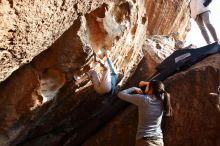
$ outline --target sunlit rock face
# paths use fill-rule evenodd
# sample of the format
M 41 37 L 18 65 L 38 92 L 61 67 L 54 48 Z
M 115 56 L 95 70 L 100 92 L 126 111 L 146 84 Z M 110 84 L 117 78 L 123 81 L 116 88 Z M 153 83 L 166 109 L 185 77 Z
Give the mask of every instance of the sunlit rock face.
M 152 1 L 153 0 L 148 0 L 146 1 L 147 5 L 146 10 L 148 18 L 148 33 L 151 35 L 165 35 L 169 34 L 173 32 L 179 32 L 179 40 L 184 40 L 186 36 L 186 31 L 187 33 L 190 29 L 189 16 L 188 2 L 184 1 L 176 0 L 170 0 L 166 1 L 162 0 L 158 0 Z
M 73 132 L 75 127 L 71 127 L 76 123 L 81 123 L 87 120 L 88 117 L 98 111 L 102 105 L 103 97 L 96 94 L 89 83 L 78 87 L 74 84 L 75 81 L 73 75 L 79 76 L 88 71 L 88 65 L 94 62 L 93 52 L 97 53 L 102 48 L 110 50 L 110 55 L 117 70 L 123 74 L 120 84 L 125 87 L 137 85 L 138 81 L 145 79 L 154 73 L 154 67 L 171 53 L 174 51 L 175 41 L 184 39 L 187 30 L 189 25 L 187 3 L 182 1 L 169 1 L 165 3 L 159 0 L 154 3 L 150 1 L 140 0 L 132 0 L 78 1 L 66 1 L 62 0 L 54 2 L 46 1 L 37 1 L 33 2 L 29 1 L 8 1 L 2 0 L 0 3 L 1 30 L 0 39 L 1 70 L 0 75 L 2 82 L 0 86 L 0 120 L 0 145 L 27 145 L 46 146 L 75 145 L 72 139 L 76 133 Z M 121 113 L 103 129 L 108 130 L 117 124 L 116 128 L 106 138 L 104 135 L 109 133 L 100 131 L 94 137 L 99 139 L 99 134 L 103 136 L 103 140 L 112 138 L 117 135 L 121 140 L 116 139 L 113 143 L 107 142 L 111 145 L 126 145 L 133 144 L 136 126 L 136 118 L 137 114 L 135 108 L 131 107 L 126 111 Z M 97 145 L 96 141 L 88 139 L 84 145 Z M 174 38 L 170 34 L 173 32 L 178 32 L 179 36 Z M 132 129 L 132 133 L 119 129 L 128 129 Z M 133 118 L 126 120 L 130 112 Z M 158 23 L 163 20 L 167 23 Z M 158 7 L 162 11 L 157 11 Z
M 22 65 L 22 64 L 30 62 L 35 56 L 50 46 L 73 24 L 75 20 L 81 18 L 81 16 L 85 16 L 89 23 L 88 27 L 90 31 L 88 36 L 91 40 L 90 45 L 98 49 L 103 45 L 97 42 L 100 37 L 107 47 L 111 47 L 114 37 L 120 37 L 122 32 L 128 27 L 130 28 L 130 33 L 136 36 L 139 30 L 136 19 L 141 18 L 140 20 L 144 24 L 148 23 L 147 29 L 147 33 L 151 35 L 160 34 L 165 35 L 174 32 L 180 32 L 180 39 L 184 39 L 186 32 L 189 28 L 189 11 L 187 8 L 188 3 L 184 1 L 164 1 L 160 0 L 152 1 L 134 0 L 124 4 L 125 1 L 109 0 L 103 1 L 74 1 L 70 0 L 66 1 L 62 0 L 51 2 L 53 1 L 44 1 L 46 2 L 38 1 L 10 1 L 2 0 L 0 3 L 0 18 L 1 20 L 0 25 L 1 29 L 0 38 L 0 57 L 1 61 L 0 66 L 0 80 L 2 81 L 8 77 L 11 73 Z M 112 9 L 106 12 L 106 17 L 104 12 L 107 7 L 112 8 Z M 106 5 L 101 7 L 101 6 L 105 1 Z M 119 7 L 113 7 L 114 4 L 118 5 Z M 140 2 L 144 8 L 140 8 Z M 144 28 L 141 33 L 145 32 Z M 101 38 L 106 34 L 105 38 Z M 96 9 L 98 9 L 94 12 L 91 12 Z M 94 24 L 97 27 L 93 27 Z M 109 39 L 113 39 L 110 42 Z M 95 33 L 95 38 L 93 33 Z
M 79 16 L 92 11 L 103 3 L 103 1 L 96 1 L 92 0 L 84 1 L 73 0 L 43 1 L 33 1 L 29 0 L 25 1 L 18 1 L 10 0 L 12 1 L 2 0 L 0 3 L 0 33 L 0 60 L 1 58 L 0 67 L 0 79 L 1 81 L 8 77 L 11 73 L 22 65 L 22 64 L 30 62 L 33 58 L 41 52 L 46 49 L 50 46 L 70 27 Z
M 147 38 L 145 44 L 144 42 L 144 47 L 148 54 L 150 54 L 154 59 L 157 63 L 159 63 L 163 61 L 166 58 L 173 52 L 175 51 L 175 39 L 173 37 L 169 36 L 160 36 L 156 35 L 158 36 L 149 36 L 151 37 Z

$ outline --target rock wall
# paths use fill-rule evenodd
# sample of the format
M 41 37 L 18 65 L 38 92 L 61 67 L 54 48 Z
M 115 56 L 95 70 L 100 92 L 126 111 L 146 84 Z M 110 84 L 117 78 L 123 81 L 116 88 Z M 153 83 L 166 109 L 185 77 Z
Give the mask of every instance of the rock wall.
M 220 122 L 220 113 L 217 108 L 216 105 L 217 100 L 208 93 L 217 91 L 218 86 L 220 82 L 220 54 L 209 56 L 209 57 L 195 65 L 191 67 L 187 70 L 183 72 L 177 74 L 167 79 L 166 83 L 170 90 L 172 96 L 173 106 L 175 111 L 174 113 L 174 117 L 166 121 L 166 125 L 167 127 L 165 137 L 165 143 L 168 145 L 199 146 L 209 146 L 207 145 L 219 146 L 220 144 L 219 134 L 220 127 L 218 123 Z
M 0 3 L 0 25 L 1 29 L 0 38 L 0 56 L 1 60 L 0 67 L 0 81 L 2 81 L 8 77 L 14 70 L 18 69 L 21 65 L 29 62 L 42 51 L 47 49 L 50 46 L 73 24 L 75 20 L 79 18 L 79 15 L 83 15 L 89 12 L 102 5 L 103 1 L 92 1 L 70 0 L 46 1 L 48 0 L 40 1 L 29 1 L 2 0 Z
M 1 70 L 0 77 L 2 81 L 0 85 L 0 120 L 0 145 L 39 145 L 43 146 L 52 145 L 74 145 L 75 127 L 71 126 L 88 120 L 89 115 L 96 113 L 102 105 L 104 98 L 96 94 L 92 89 L 91 85 L 87 82 L 79 87 L 75 86 L 75 81 L 73 75 L 79 76 L 88 70 L 88 64 L 94 63 L 93 52 L 97 52 L 104 47 L 111 52 L 111 57 L 118 71 L 124 75 L 119 84 L 126 87 L 134 85 L 140 80 L 151 75 L 156 64 L 160 62 L 174 50 L 175 41 L 184 39 L 187 30 L 189 25 L 187 2 L 178 0 L 165 2 L 158 0 L 154 2 L 142 0 L 123 0 L 87 1 L 80 0 L 76 1 L 66 0 L 62 0 L 54 2 L 50 1 L 10 1 L 2 0 L 0 3 L 1 30 L 0 39 Z M 107 125 L 118 127 L 112 133 L 108 135 L 107 140 L 115 136 L 115 131 L 123 140 L 116 140 L 115 145 L 128 145 L 134 143 L 135 120 L 136 114 L 132 113 L 132 121 L 124 120 L 136 109 L 133 106 L 124 113 L 122 113 Z M 140 63 L 144 66 L 138 68 L 138 77 L 131 78 Z M 45 102 L 43 92 L 47 95 L 51 95 L 50 101 Z M 124 135 L 125 129 L 129 127 L 134 132 Z M 83 144 L 96 145 L 96 141 L 89 140 Z M 172 38 L 169 34 L 177 31 L 178 36 Z M 162 34 L 168 36 L 151 36 L 156 34 Z M 124 121 L 129 123 L 123 126 Z M 131 141 L 126 141 L 129 136 Z M 159 7 L 162 11 L 156 11 Z M 106 126 L 107 132 L 109 126 Z M 167 17 L 169 21 L 165 21 Z M 164 19 L 164 23 L 160 22 Z
M 49 123 L 58 118 L 59 119 L 69 112 L 73 105 L 78 105 L 77 102 L 84 102 L 84 97 L 77 98 L 74 92 L 77 89 L 74 86 L 73 74 L 81 75 L 85 70 L 88 61 L 93 61 L 92 55 L 94 51 L 98 51 L 99 47 L 105 47 L 112 50 L 111 56 L 116 66 L 124 75 L 123 83 L 132 74 L 143 55 L 140 53 L 144 38 L 147 26 L 147 21 L 143 22 L 141 17 L 136 16 L 144 14 L 144 5 L 139 4 L 139 10 L 135 9 L 130 9 L 128 2 L 109 2 L 109 4 L 97 5 L 97 9 L 93 11 L 87 11 L 88 13 L 84 15 L 81 14 L 77 15 L 77 19 L 73 23 L 49 48 L 38 55 L 28 64 L 23 66 L 16 71 L 6 80 L 2 82 L 0 87 L 1 93 L 0 97 L 1 109 L 1 121 L 0 125 L 1 129 L 0 133 L 1 145 L 9 145 L 13 143 L 16 144 L 27 138 L 30 134 L 31 128 L 35 127 L 41 118 L 37 114 L 46 112 L 50 106 L 54 106 L 54 102 L 60 102 L 54 100 L 48 103 L 43 104 L 43 98 L 39 91 L 44 74 L 49 70 L 56 70 L 61 73 L 56 75 L 59 80 L 61 74 L 65 74 L 65 83 L 58 82 L 53 85 L 60 88 L 61 86 L 56 84 L 65 84 L 65 90 L 70 90 L 55 98 L 62 100 L 65 93 L 65 96 L 73 94 L 73 101 L 66 100 L 63 104 L 64 106 L 66 101 L 69 106 L 65 111 L 63 106 L 57 108 L 64 111 L 60 114 L 56 113 L 56 117 L 51 117 L 51 120 L 48 120 L 48 114 L 46 119 L 42 118 L 42 121 Z M 40 133 L 45 133 L 53 129 L 55 125 L 50 128 L 47 128 Z M 131 32 L 134 23 L 136 26 L 136 31 Z M 104 42 L 110 42 L 110 47 Z M 37 122 L 31 123 L 34 118 Z M 116 16 L 119 21 L 121 22 L 116 22 Z M 114 15 L 120 13 L 119 17 Z M 113 13 L 116 8 L 117 13 Z M 110 24 L 113 20 L 115 24 Z M 33 117 L 38 117 L 38 121 Z M 79 5 L 83 5 L 82 1 Z M 55 113 L 52 109 L 51 113 Z M 129 14 L 131 10 L 133 12 Z M 49 126 L 50 124 L 45 124 Z
M 5 80 L 13 71 L 17 69 L 23 64 L 30 62 L 38 54 L 53 44 L 55 40 L 59 38 L 74 22 L 77 19 L 84 15 L 89 13 L 99 7 L 105 2 L 109 7 L 113 3 L 120 5 L 120 1 L 115 0 L 95 1 L 70 0 L 48 1 L 26 1 L 2 0 L 0 3 L 0 18 L 1 20 L 0 25 L 1 29 L 0 38 L 0 57 L 1 61 L 0 66 L 0 81 Z M 151 35 L 160 34 L 166 35 L 172 32 L 179 32 L 179 39 L 184 40 L 186 32 L 189 28 L 189 11 L 187 7 L 188 3 L 184 1 L 175 1 L 171 0 L 166 2 L 161 0 L 149 1 L 137 0 L 139 1 L 127 1 L 130 2 L 108 12 L 109 13 L 114 13 L 116 19 L 114 20 L 107 16 L 105 20 L 104 27 L 110 27 L 101 33 L 100 28 L 93 27 L 93 25 L 89 26 L 94 33 L 97 29 L 99 31 L 94 38 L 92 34 L 88 36 L 93 40 L 89 43 L 94 47 L 98 47 L 95 44 L 98 38 L 102 38 L 102 33 L 108 33 L 108 38 L 119 36 L 124 27 L 119 27 L 115 20 L 121 24 L 124 16 L 132 24 L 129 26 L 133 35 L 138 34 L 136 33 L 137 27 L 137 22 L 135 21 L 138 17 L 142 17 L 141 21 L 148 21 L 147 33 Z M 98 10 L 94 13 L 98 13 L 100 19 L 104 16 L 103 10 Z M 146 3 L 145 10 L 140 10 L 139 3 Z M 101 23 L 102 19 L 97 22 L 89 22 L 95 25 Z M 87 16 L 87 19 L 94 20 L 95 16 Z M 143 13 L 137 15 L 136 11 L 143 12 Z M 126 6 L 130 10 L 126 13 Z M 104 41 L 109 43 L 108 39 Z
M 165 35 L 169 34 L 173 32 L 179 32 L 178 40 L 184 40 L 186 36 L 186 31 L 187 33 L 190 29 L 190 23 L 188 23 L 189 19 L 189 14 L 188 1 L 182 0 L 184 1 L 174 0 L 165 1 L 163 0 L 157 0 L 153 1 L 151 0 L 147 0 L 147 5 L 148 3 L 146 10 L 148 17 L 149 22 L 148 25 L 148 31 L 150 35 L 154 35 L 156 34 L 161 35 Z

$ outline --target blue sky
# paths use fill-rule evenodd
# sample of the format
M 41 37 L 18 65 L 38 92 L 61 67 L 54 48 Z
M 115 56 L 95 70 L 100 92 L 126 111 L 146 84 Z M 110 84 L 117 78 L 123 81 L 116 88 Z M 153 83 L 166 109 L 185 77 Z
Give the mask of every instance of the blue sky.
M 194 44 L 198 47 L 200 47 L 206 45 L 206 43 L 196 23 L 192 18 L 191 21 L 191 25 L 192 23 L 191 30 L 188 34 L 186 39 L 186 43 L 185 46 L 189 45 L 190 44 Z M 215 27 L 219 40 L 220 38 L 220 0 L 213 0 L 209 7 L 210 7 L 211 12 L 210 17 L 210 21 L 213 25 Z M 209 33 L 210 38 L 212 39 L 211 35 Z

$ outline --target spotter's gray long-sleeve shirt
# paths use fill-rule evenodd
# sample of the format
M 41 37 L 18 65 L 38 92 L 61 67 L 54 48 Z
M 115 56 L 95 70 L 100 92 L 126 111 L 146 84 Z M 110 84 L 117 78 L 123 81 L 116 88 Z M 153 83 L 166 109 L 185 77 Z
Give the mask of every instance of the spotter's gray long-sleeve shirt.
M 162 101 L 156 98 L 155 95 L 134 94 L 131 94 L 135 91 L 136 87 L 133 87 L 122 91 L 118 93 L 118 97 L 121 99 L 134 104 L 134 105 L 138 106 L 138 113 L 139 115 L 137 132 L 136 137 L 137 140 L 142 138 L 145 137 L 150 137 L 163 138 L 163 136 L 161 128 L 161 124 L 163 112 L 163 105 Z

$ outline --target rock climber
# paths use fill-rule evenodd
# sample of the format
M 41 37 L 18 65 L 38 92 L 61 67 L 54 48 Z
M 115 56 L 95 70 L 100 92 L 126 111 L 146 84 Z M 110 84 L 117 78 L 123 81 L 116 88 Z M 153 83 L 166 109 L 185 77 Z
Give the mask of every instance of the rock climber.
M 103 69 L 100 79 L 97 73 L 94 69 L 94 68 L 91 69 L 86 73 L 79 79 L 75 82 L 76 85 L 80 85 L 79 84 L 87 79 L 89 79 L 91 80 L 95 90 L 98 94 L 109 96 L 113 96 L 116 91 L 116 86 L 118 78 L 118 75 L 114 66 L 109 56 L 109 51 L 104 49 L 101 49 L 105 51 L 102 51 L 100 57 L 102 54 L 103 60 L 96 56 L 95 58 L 96 62 L 98 62 Z
M 152 81 L 148 82 L 141 81 L 138 86 L 141 88 L 134 87 L 124 90 L 118 93 L 118 97 L 121 99 L 126 101 L 132 103 L 138 107 L 138 115 L 139 113 L 138 126 L 136 136 L 136 145 L 134 146 L 163 146 L 163 136 L 161 128 L 161 123 L 164 110 L 167 117 L 172 115 L 172 108 L 170 102 L 170 96 L 165 90 L 164 84 L 161 81 L 155 80 Z

